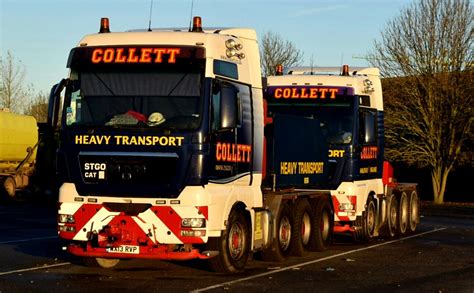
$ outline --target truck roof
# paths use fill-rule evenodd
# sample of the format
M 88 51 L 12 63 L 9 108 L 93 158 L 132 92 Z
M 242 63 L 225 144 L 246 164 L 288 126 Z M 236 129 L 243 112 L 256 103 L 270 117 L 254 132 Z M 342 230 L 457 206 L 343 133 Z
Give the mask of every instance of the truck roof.
M 196 45 L 196 43 L 208 43 L 209 41 L 221 39 L 225 40 L 229 37 L 232 37 L 256 41 L 257 37 L 255 30 L 244 28 L 229 28 L 231 29 L 213 30 L 205 30 L 201 33 L 191 32 L 179 30 L 164 29 L 160 30 L 148 31 L 139 30 L 124 32 L 98 33 L 87 35 L 79 42 L 78 46 L 91 46 L 135 44 L 139 45 L 154 44 L 165 44 Z
M 291 75 L 342 75 L 342 68 L 334 66 L 330 67 L 319 67 L 301 66 L 299 67 L 291 67 L 286 70 L 286 74 Z M 379 76 L 380 72 L 378 68 L 368 67 L 370 68 L 364 67 L 351 67 L 352 75 L 366 75 Z

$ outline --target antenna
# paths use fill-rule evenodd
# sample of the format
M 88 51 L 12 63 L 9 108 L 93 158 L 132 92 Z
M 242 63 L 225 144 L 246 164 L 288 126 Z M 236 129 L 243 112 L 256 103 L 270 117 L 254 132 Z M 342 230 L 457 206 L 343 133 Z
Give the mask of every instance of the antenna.
M 193 12 L 193 6 L 194 0 L 191 0 L 191 6 L 190 15 L 189 30 L 190 31 L 192 30 L 192 26 Z
M 344 54 L 342 51 L 341 56 L 341 60 L 340 65 L 342 70 L 343 64 Z M 342 71 L 341 74 L 342 76 Z
M 310 75 L 311 75 L 315 74 L 313 73 L 314 67 L 314 54 L 311 55 L 310 63 L 311 71 Z
M 152 12 L 153 4 L 153 0 L 150 0 L 150 9 L 149 22 L 149 26 L 148 31 L 152 31 L 151 28 L 151 24 Z

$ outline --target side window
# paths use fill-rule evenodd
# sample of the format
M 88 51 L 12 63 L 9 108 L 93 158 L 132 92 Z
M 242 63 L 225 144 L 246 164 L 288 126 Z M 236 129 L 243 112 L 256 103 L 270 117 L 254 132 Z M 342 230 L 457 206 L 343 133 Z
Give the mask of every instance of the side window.
M 375 144 L 376 142 L 376 112 L 364 109 L 360 111 L 359 120 L 359 142 L 365 145 L 370 144 Z
M 66 109 L 66 123 L 67 125 L 71 125 L 78 122 L 81 122 L 81 110 L 82 100 L 80 89 L 79 90 L 73 91 L 71 94 L 71 99 L 70 104 Z
M 219 86 L 215 83 L 212 94 L 212 99 L 211 103 L 212 111 L 211 110 L 212 115 L 211 124 L 212 122 L 211 128 L 214 132 L 219 130 L 220 122 L 220 92 L 221 94 L 220 88 L 216 89 Z

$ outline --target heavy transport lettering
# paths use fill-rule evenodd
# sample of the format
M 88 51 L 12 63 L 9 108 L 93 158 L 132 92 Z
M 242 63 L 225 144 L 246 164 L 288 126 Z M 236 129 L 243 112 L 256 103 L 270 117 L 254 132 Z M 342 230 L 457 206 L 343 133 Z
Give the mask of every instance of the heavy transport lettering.
M 281 162 L 280 165 L 280 174 L 283 175 L 304 174 L 305 175 L 322 174 L 324 170 L 324 163 L 322 162 Z
M 340 158 L 344 157 L 345 150 L 329 150 L 329 157 L 332 158 Z
M 323 173 L 323 169 L 324 163 L 322 162 L 298 162 L 298 166 L 299 174 L 321 174 Z
M 163 136 L 131 136 L 117 135 L 113 136 L 109 135 L 76 135 L 74 140 L 75 144 L 86 145 L 100 145 L 104 144 L 107 145 L 115 143 L 117 145 L 131 145 L 154 146 L 158 145 L 161 146 L 181 146 L 185 137 Z

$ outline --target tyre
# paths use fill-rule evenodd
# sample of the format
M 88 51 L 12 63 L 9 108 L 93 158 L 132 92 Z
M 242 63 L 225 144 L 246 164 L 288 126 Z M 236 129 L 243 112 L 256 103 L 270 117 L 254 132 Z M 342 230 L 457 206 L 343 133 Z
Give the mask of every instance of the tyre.
M 15 197 L 16 187 L 16 183 L 14 178 L 10 176 L 5 178 L 4 178 L 2 183 L 5 194 L 9 197 L 7 198 L 11 198 L 11 199 Z
M 395 195 L 391 194 L 393 195 L 389 195 L 387 200 L 388 204 L 387 209 L 388 207 L 387 215 L 386 230 L 385 228 L 386 234 L 385 232 L 386 236 L 391 237 L 395 237 L 397 234 L 397 225 L 399 216 L 398 215 L 399 208 L 398 206 L 398 202 Z
M 273 240 L 271 245 L 262 252 L 262 256 L 264 260 L 269 261 L 283 261 L 289 256 L 290 252 L 290 248 L 292 229 L 293 218 L 291 213 L 291 209 L 289 205 L 283 202 L 275 220 L 276 230 L 275 237 Z
M 314 216 L 311 207 L 309 203 L 306 199 L 299 199 L 293 209 L 294 223 L 292 227 L 291 235 L 290 248 L 291 254 L 297 256 L 302 256 L 308 248 L 313 231 Z
M 362 216 L 359 223 L 362 228 L 356 232 L 356 236 L 357 240 L 368 242 L 373 239 L 375 235 L 376 227 L 377 212 L 376 203 L 373 196 L 369 196 L 366 204 L 365 211 L 363 211 Z
M 398 235 L 402 236 L 406 234 L 409 222 L 409 200 L 407 195 L 406 192 L 402 192 L 399 202 L 399 210 L 398 214 L 399 216 L 397 226 L 397 231 Z
M 314 251 L 323 251 L 328 249 L 332 241 L 333 232 L 334 224 L 334 217 L 330 203 L 327 199 L 323 198 L 314 203 L 313 210 L 314 217 L 313 218 L 312 228 L 313 233 L 309 244 L 309 250 Z
M 116 266 L 120 261 L 120 259 L 104 258 L 84 257 L 82 259 L 84 264 L 89 267 L 93 267 L 112 268 Z
M 213 237 L 208 239 L 207 249 L 213 251 L 219 251 L 218 255 L 208 260 L 212 270 L 219 273 L 237 273 L 243 271 L 244 268 L 248 260 L 250 247 L 250 242 L 249 225 L 247 220 L 243 213 L 234 209 L 231 213 L 228 220 L 226 229 L 220 237 Z
M 419 222 L 420 217 L 419 208 L 419 198 L 416 191 L 412 191 L 410 195 L 409 202 L 409 223 L 408 228 L 410 232 L 415 232 L 417 225 Z

